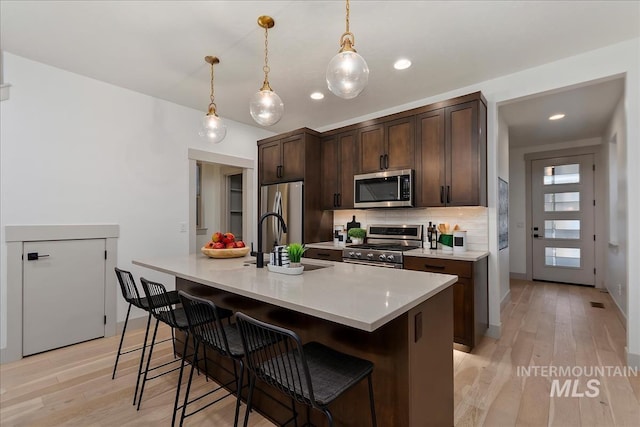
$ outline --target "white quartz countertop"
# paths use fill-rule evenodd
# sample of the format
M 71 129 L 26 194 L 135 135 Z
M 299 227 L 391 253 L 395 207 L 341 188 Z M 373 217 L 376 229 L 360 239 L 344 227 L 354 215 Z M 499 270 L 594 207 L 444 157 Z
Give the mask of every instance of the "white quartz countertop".
M 267 268 L 257 269 L 253 263 L 255 259 L 249 256 L 230 259 L 212 259 L 200 254 L 191 254 L 182 256 L 137 260 L 133 260 L 133 264 L 278 306 L 369 332 L 373 331 L 455 283 L 457 276 L 316 260 L 304 259 L 303 264 L 327 267 L 305 272 L 301 275 L 295 276 L 269 272 Z
M 445 253 L 441 250 L 419 249 L 415 249 L 402 253 L 406 256 L 446 259 L 452 260 L 467 261 L 475 262 L 489 256 L 489 252 L 483 251 L 469 251 L 457 253 Z
M 345 249 L 346 245 L 340 245 L 336 244 L 332 241 L 330 242 L 309 243 L 305 244 L 305 247 L 309 248 L 322 249 L 326 249 L 341 250 Z

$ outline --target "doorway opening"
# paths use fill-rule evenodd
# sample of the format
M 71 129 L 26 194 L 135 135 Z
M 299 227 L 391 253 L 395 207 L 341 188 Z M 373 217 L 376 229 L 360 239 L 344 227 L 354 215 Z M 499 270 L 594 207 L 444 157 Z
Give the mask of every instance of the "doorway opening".
M 190 174 L 189 183 L 189 253 L 197 253 L 210 240 L 212 233 L 217 231 L 228 232 L 233 232 L 238 240 L 243 239 L 249 247 L 254 238 L 254 224 L 257 218 L 254 205 L 255 183 L 254 160 L 193 149 L 189 149 Z

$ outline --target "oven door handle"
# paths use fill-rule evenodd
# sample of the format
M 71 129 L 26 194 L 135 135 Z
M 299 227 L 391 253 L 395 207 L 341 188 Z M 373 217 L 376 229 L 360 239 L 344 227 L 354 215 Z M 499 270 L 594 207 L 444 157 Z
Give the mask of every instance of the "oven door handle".
M 348 258 L 343 258 L 343 262 L 346 263 L 357 264 L 361 265 L 378 267 L 393 268 L 401 269 L 403 268 L 402 264 L 398 263 L 382 263 L 384 262 L 375 263 L 366 261 L 356 260 Z

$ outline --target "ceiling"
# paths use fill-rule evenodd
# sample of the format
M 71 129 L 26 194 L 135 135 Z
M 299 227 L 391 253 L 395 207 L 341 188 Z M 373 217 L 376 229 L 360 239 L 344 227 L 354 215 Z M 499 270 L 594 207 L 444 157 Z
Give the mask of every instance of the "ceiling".
M 204 55 L 217 55 L 222 62 L 215 69 L 216 102 L 220 116 L 255 126 L 248 112 L 249 99 L 262 86 L 264 31 L 256 23 L 257 17 L 264 14 L 274 17 L 276 25 L 269 32 L 270 84 L 285 103 L 285 114 L 281 121 L 269 129 L 276 133 L 306 126 L 320 131 L 355 118 L 625 40 L 640 36 L 640 1 L 351 1 L 351 30 L 355 35 L 355 47 L 368 63 L 371 72 L 368 86 L 360 96 L 351 100 L 338 99 L 326 89 L 325 72 L 328 62 L 339 50 L 338 41 L 345 28 L 345 3 L 341 1 L 21 1 L 1 0 L 0 5 L 0 48 L 14 54 L 205 112 L 209 101 L 209 65 L 204 62 Z M 400 57 L 408 57 L 414 64 L 409 70 L 395 71 L 391 64 Z M 313 101 L 308 96 L 315 91 L 323 91 L 326 96 L 322 101 Z
M 616 107 L 624 92 L 624 78 L 615 79 L 549 93 L 544 93 L 506 104 L 499 107 L 499 114 L 509 126 L 509 145 L 513 147 L 549 144 L 553 143 L 600 137 L 604 134 Z M 549 120 L 550 116 L 561 113 L 566 115 L 562 119 L 553 121 Z

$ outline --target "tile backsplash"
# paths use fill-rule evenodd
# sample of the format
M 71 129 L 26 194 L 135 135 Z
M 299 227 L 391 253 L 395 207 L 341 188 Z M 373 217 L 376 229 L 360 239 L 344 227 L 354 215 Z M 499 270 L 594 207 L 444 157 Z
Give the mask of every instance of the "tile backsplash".
M 373 224 L 422 224 L 425 230 L 424 234 L 426 240 L 426 228 L 429 221 L 436 224 L 448 222 L 452 227 L 457 223 L 462 230 L 467 230 L 467 249 L 471 251 L 488 251 L 488 209 L 484 207 L 448 207 L 446 208 L 419 208 L 411 209 L 405 208 L 391 209 L 334 210 L 334 225 L 345 225 L 352 220 L 353 215 L 363 228 Z

